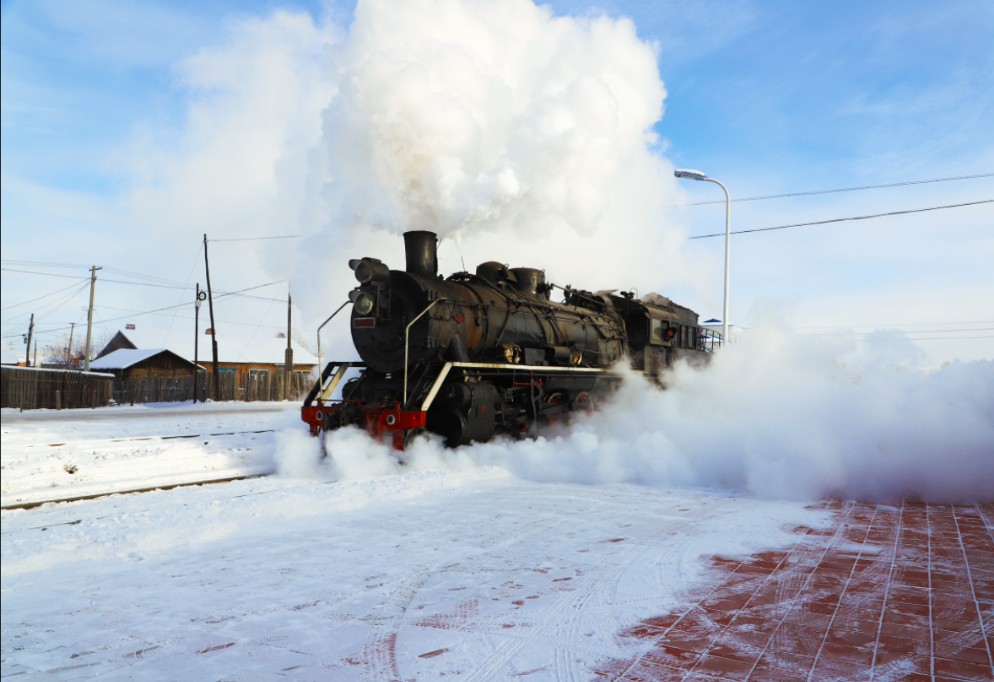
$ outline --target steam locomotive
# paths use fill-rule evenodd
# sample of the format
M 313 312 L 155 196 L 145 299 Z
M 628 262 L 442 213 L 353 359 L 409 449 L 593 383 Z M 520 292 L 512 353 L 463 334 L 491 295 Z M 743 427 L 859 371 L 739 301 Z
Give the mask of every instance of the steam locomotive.
M 536 425 L 565 418 L 572 411 L 592 409 L 593 401 L 612 389 L 620 379 L 611 369 L 625 357 L 638 370 L 658 379 L 660 371 L 682 357 L 699 360 L 706 356 L 704 337 L 696 313 L 657 294 L 639 301 L 631 292 L 592 292 L 547 284 L 543 270 L 525 267 L 511 268 L 493 260 L 479 265 L 474 274 L 459 272 L 443 279 L 438 273 L 436 234 L 426 231 L 405 232 L 406 271 L 392 270 L 377 258 L 367 257 L 348 261 L 359 284 L 350 294 L 352 339 L 362 362 L 330 361 L 303 403 L 302 418 L 314 434 L 355 424 L 402 451 L 413 437 L 425 431 L 440 434 L 449 447 L 488 440 L 498 434 L 526 436 Z M 550 300 L 554 287 L 562 289 L 563 302 Z

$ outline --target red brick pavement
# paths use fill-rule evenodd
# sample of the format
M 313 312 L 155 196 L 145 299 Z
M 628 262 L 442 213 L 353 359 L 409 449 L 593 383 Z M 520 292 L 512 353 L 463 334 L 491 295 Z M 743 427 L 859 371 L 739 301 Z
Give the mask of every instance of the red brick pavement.
M 718 556 L 710 560 L 718 570 L 719 582 L 690 608 L 648 619 L 622 634 L 652 643 L 646 652 L 630 660 L 612 662 L 596 672 L 603 679 L 634 682 L 686 681 L 819 682 L 830 680 L 994 681 L 994 505 L 942 506 L 911 502 L 893 506 L 831 501 L 821 506 L 835 511 L 838 523 L 826 532 L 798 527 L 796 544 L 786 550 L 759 554 L 745 560 Z

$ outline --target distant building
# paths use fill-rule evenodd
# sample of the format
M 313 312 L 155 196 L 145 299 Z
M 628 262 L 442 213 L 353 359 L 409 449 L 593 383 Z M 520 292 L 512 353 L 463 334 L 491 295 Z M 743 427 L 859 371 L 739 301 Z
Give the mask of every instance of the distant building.
M 722 342 L 720 338 L 723 331 L 723 325 L 721 320 L 714 318 L 703 321 L 699 324 L 704 334 L 711 338 L 718 336 L 714 343 L 716 347 L 720 346 Z M 749 329 L 749 328 L 730 324 L 728 327 L 729 342 L 734 343 L 739 340 L 744 333 Z
M 157 349 L 143 350 L 131 348 L 121 348 L 107 353 L 90 362 L 91 371 L 114 374 L 114 399 L 120 403 L 172 402 L 192 399 L 196 371 L 204 372 L 203 368 L 167 349 Z M 119 332 L 115 339 L 119 337 L 128 340 Z
M 98 357 L 90 362 L 90 370 L 95 371 L 112 373 L 117 377 L 124 380 L 157 377 L 192 376 L 198 366 L 167 349 L 152 349 L 148 350 L 130 349 L 119 349 Z

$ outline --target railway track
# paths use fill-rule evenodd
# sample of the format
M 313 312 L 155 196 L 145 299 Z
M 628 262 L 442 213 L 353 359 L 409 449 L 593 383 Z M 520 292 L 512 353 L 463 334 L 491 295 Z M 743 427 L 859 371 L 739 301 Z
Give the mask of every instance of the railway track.
M 46 447 L 55 448 L 69 445 L 78 446 L 96 443 L 121 443 L 151 441 L 164 441 L 210 437 L 230 436 L 235 435 L 252 434 L 273 433 L 275 429 L 262 429 L 258 430 L 224 431 L 201 434 L 144 435 L 140 436 L 131 436 L 107 439 L 76 439 L 69 441 L 33 444 L 23 446 L 29 449 L 36 447 Z
M 8 465 L 17 468 L 37 456 L 54 457 L 49 476 L 66 474 L 78 476 L 77 471 L 87 468 L 86 474 L 92 476 L 94 466 L 127 467 L 134 447 L 144 452 L 133 460 L 133 466 L 139 471 L 151 462 L 153 466 L 146 470 L 146 481 L 129 474 L 104 481 L 104 486 L 95 480 L 80 486 L 80 480 L 65 486 L 52 484 L 52 490 L 45 490 L 47 479 L 25 481 L 26 487 L 14 486 L 14 490 L 5 490 L 0 507 L 3 511 L 32 509 L 48 504 L 91 500 L 117 495 L 137 494 L 161 490 L 217 484 L 263 477 L 272 475 L 271 464 L 260 462 L 244 462 L 241 466 L 218 462 L 208 471 L 204 459 L 217 458 L 219 445 L 222 453 L 226 443 L 238 444 L 241 449 L 255 447 L 244 442 L 246 438 L 254 440 L 258 435 L 274 433 L 276 429 L 216 430 L 200 426 L 196 433 L 136 434 L 113 438 L 88 438 L 48 439 L 20 445 L 23 455 L 14 463 L 5 457 L 5 478 Z M 212 451 L 186 449 L 178 451 L 174 449 L 180 443 L 200 440 L 205 447 L 210 442 Z M 176 468 L 164 476 L 154 467 L 167 457 Z
M 133 488 L 57 497 L 21 502 L 11 503 L 0 505 L 0 510 L 4 511 L 13 510 L 25 510 L 39 507 L 46 504 L 83 501 L 97 499 L 117 495 L 123 495 L 136 494 L 181 488 L 224 483 L 268 477 L 272 472 L 235 475 L 170 483 L 155 484 Z

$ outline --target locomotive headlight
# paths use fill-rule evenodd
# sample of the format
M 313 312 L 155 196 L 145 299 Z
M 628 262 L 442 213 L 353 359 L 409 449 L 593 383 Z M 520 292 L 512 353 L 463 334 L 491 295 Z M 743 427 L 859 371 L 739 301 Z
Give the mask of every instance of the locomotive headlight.
M 358 281 L 363 284 L 370 283 L 374 283 L 384 285 L 389 281 L 389 268 L 383 263 L 377 259 L 367 257 L 360 259 L 353 259 L 349 261 L 349 265 Z
M 355 296 L 353 299 L 355 311 L 360 315 L 365 316 L 371 313 L 375 304 L 373 297 L 369 293 L 360 291 Z

